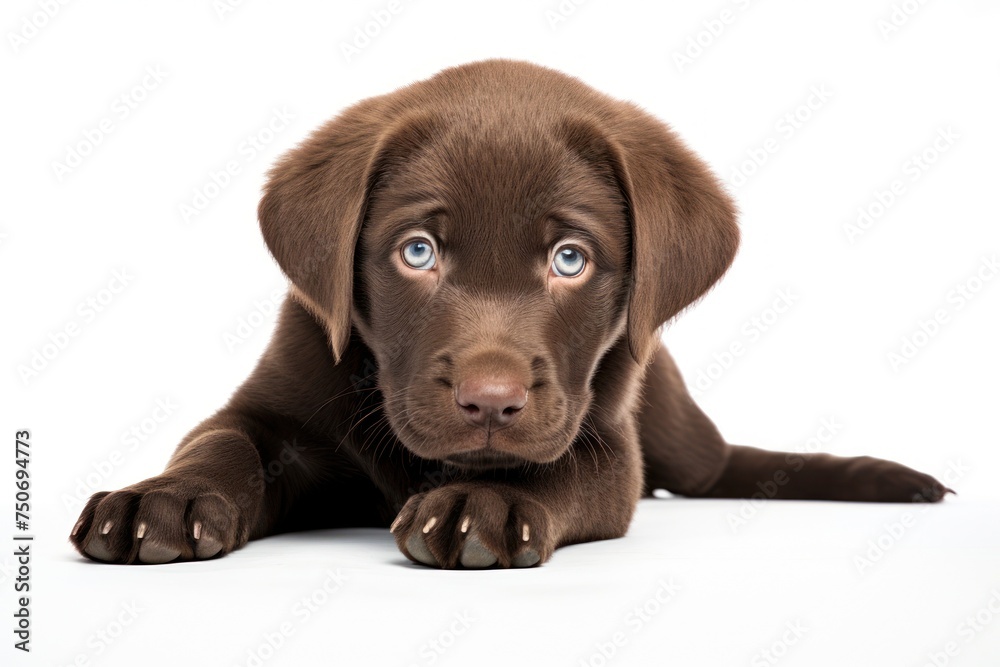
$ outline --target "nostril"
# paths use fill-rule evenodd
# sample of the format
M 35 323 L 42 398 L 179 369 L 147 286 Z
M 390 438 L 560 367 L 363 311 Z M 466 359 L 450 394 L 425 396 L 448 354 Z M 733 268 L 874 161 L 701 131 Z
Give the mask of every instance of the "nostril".
M 528 391 L 524 384 L 504 377 L 474 377 L 458 382 L 455 391 L 455 400 L 467 421 L 474 425 L 486 428 L 501 427 L 511 424 L 519 416 L 526 404 Z

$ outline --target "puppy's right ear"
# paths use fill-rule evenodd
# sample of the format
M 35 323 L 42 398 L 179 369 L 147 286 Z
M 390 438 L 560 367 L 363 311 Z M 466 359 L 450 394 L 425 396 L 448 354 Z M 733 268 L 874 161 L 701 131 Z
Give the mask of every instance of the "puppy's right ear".
M 422 142 L 430 132 L 430 124 L 424 119 L 412 116 L 390 121 L 383 111 L 385 105 L 381 98 L 372 98 L 352 107 L 317 130 L 302 143 L 284 155 L 271 170 L 258 211 L 260 227 L 266 244 L 293 287 L 290 293 L 325 326 L 335 358 L 339 361 L 350 338 L 353 289 L 353 266 L 356 243 L 365 217 L 367 200 L 384 168 Z

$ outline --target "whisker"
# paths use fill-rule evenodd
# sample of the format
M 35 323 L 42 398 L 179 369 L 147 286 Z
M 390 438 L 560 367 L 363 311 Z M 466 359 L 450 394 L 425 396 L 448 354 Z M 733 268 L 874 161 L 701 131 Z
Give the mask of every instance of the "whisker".
M 365 388 L 361 388 L 345 390 L 323 401 L 316 409 L 302 424 L 303 427 L 307 425 L 322 409 L 337 399 L 350 394 L 363 392 L 367 391 L 372 392 L 378 391 L 378 387 Z

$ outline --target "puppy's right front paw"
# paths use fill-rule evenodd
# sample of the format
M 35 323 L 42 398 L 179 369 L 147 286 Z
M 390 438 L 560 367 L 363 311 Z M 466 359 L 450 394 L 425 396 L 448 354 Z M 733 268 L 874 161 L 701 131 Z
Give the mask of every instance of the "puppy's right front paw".
M 70 539 L 79 552 L 90 559 L 111 563 L 136 563 L 157 564 L 184 560 L 205 559 L 223 555 L 246 543 L 249 529 L 241 524 L 239 511 L 235 504 L 220 493 L 180 480 L 159 476 L 115 492 L 100 492 L 91 497 L 74 527 Z

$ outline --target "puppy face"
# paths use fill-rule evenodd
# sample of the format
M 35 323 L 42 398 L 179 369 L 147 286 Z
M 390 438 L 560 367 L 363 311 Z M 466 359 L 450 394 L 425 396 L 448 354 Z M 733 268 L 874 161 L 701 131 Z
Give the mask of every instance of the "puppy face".
M 624 331 L 629 276 L 628 265 L 629 225 L 623 199 L 611 171 L 586 160 L 557 136 L 513 127 L 493 138 L 453 129 L 443 136 L 432 136 L 419 149 L 381 174 L 371 194 L 356 257 L 356 324 L 377 359 L 386 414 L 401 442 L 419 456 L 473 468 L 555 460 L 574 439 L 591 402 L 590 384 L 601 356 Z
M 325 330 L 336 362 L 356 330 L 376 357 L 385 411 L 398 439 L 416 455 L 475 469 L 552 461 L 564 453 L 589 419 L 629 413 L 629 405 L 592 406 L 592 392 L 601 373 L 632 377 L 634 386 L 658 344 L 658 327 L 704 293 L 727 270 L 739 243 L 734 207 L 704 164 L 660 121 L 629 103 L 616 101 L 559 72 L 523 62 L 490 60 L 448 69 L 431 78 L 354 105 L 317 130 L 273 167 L 258 213 L 265 242 L 293 285 L 291 292 Z M 602 357 L 618 339 L 627 342 L 628 354 L 602 366 Z

